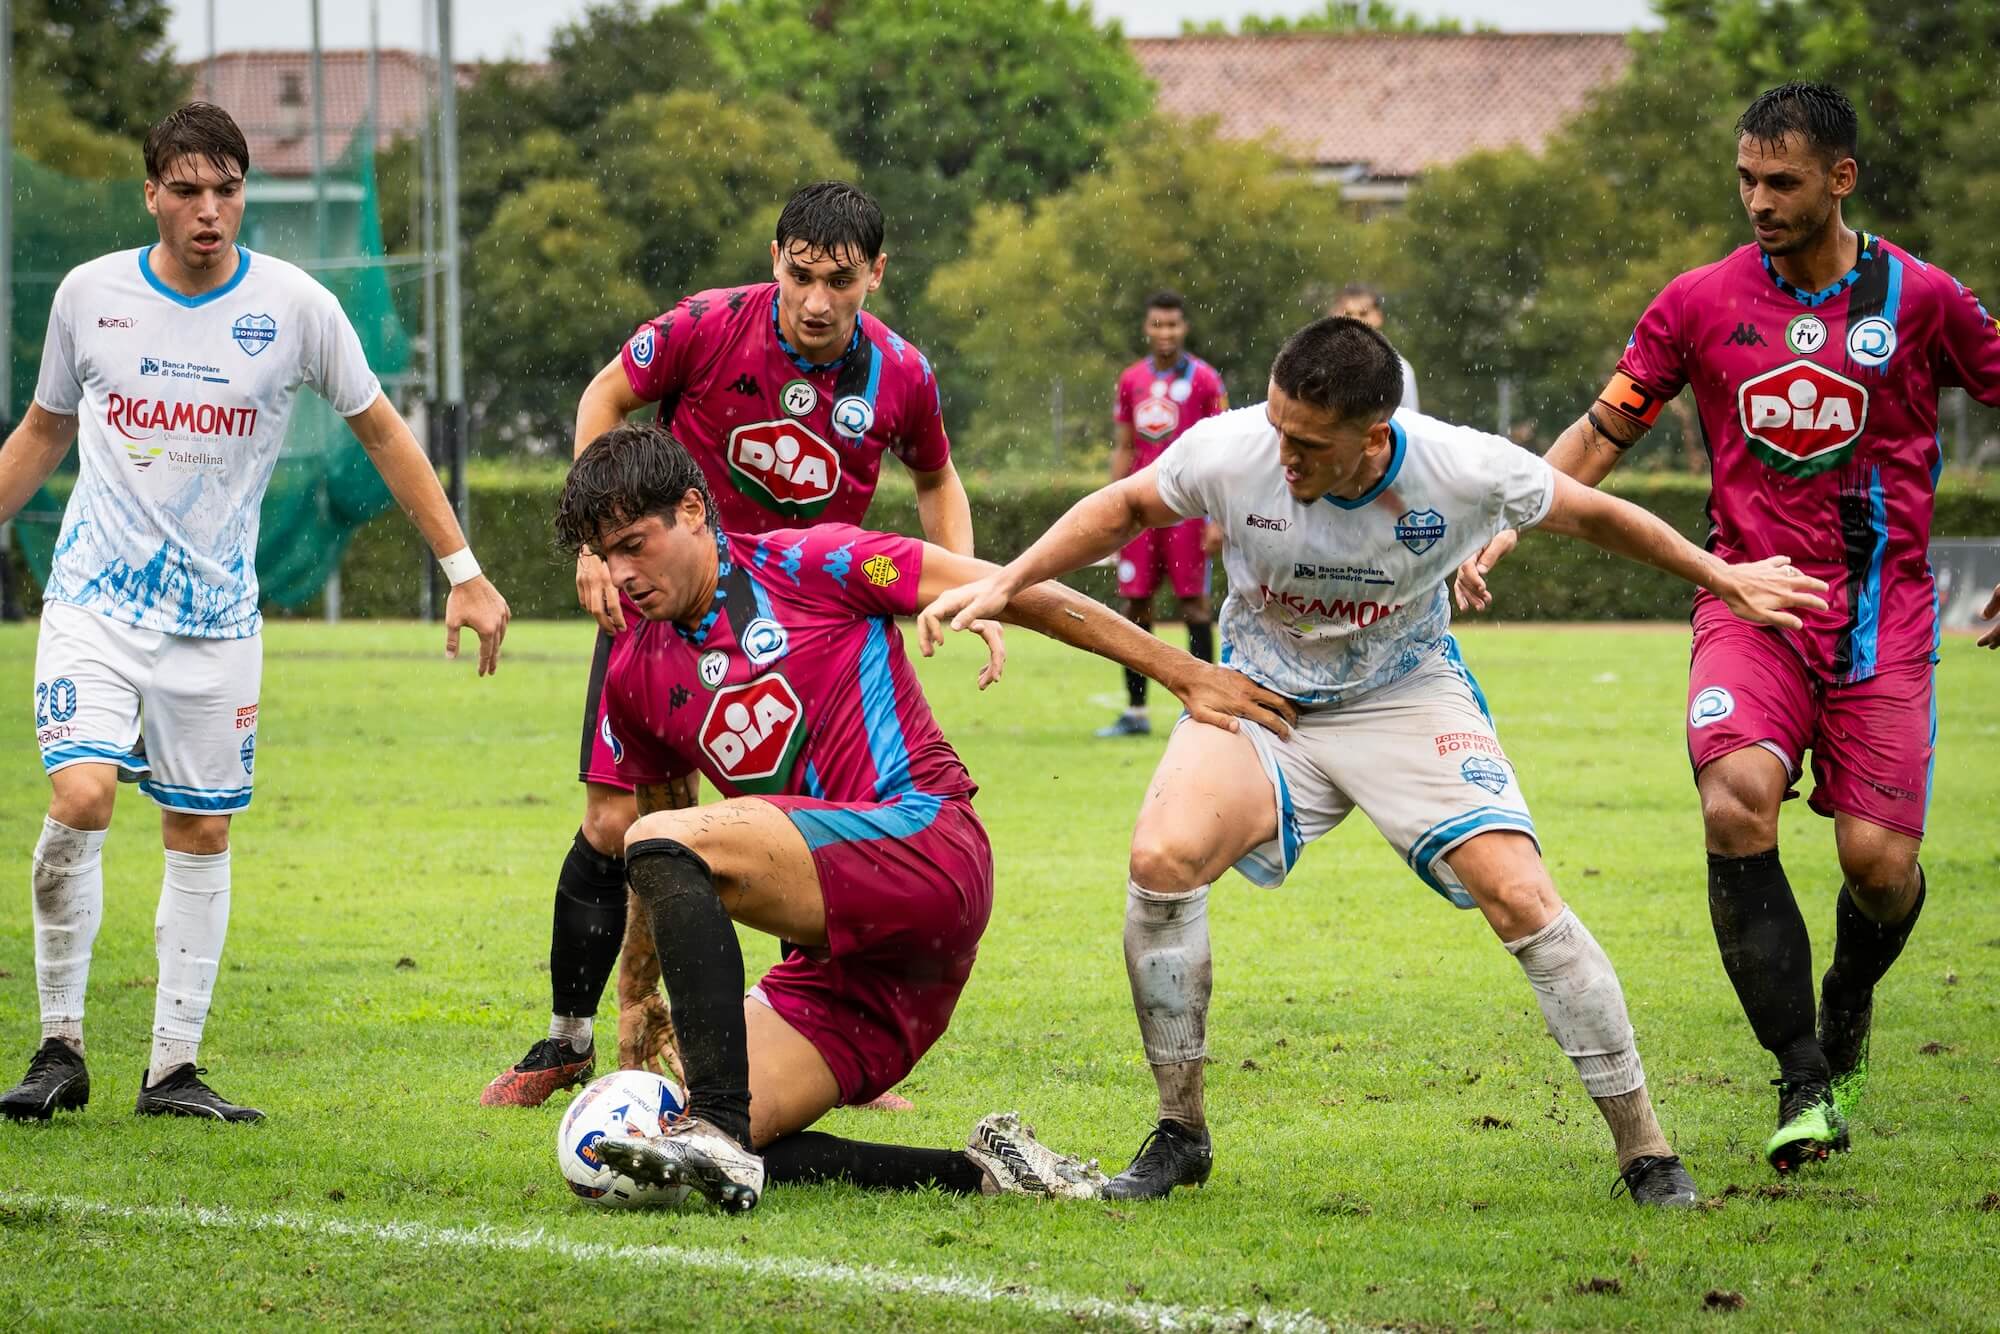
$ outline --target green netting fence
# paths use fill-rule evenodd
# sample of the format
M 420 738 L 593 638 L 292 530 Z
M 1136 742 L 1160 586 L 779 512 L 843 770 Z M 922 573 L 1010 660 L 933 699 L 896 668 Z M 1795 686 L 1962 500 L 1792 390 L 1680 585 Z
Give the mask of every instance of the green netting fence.
M 364 131 L 347 153 L 324 173 L 325 205 L 315 204 L 311 182 L 250 175 L 242 243 L 303 266 L 334 293 L 354 325 L 373 370 L 386 381 L 405 372 L 412 359 L 411 338 L 395 312 L 380 228 L 372 147 Z M 296 608 L 315 597 L 338 566 L 353 532 L 388 505 L 391 497 L 356 439 L 322 399 L 308 390 L 299 394 L 281 456 L 263 503 L 257 566 L 264 602 Z M 33 398 L 49 309 L 58 283 L 73 266 L 107 252 L 152 243 L 158 237 L 138 180 L 88 181 L 63 175 L 14 154 L 14 287 L 11 402 L 21 411 Z M 61 469 L 20 514 L 15 526 L 21 547 L 38 580 L 46 581 L 64 504 L 75 476 L 75 449 Z

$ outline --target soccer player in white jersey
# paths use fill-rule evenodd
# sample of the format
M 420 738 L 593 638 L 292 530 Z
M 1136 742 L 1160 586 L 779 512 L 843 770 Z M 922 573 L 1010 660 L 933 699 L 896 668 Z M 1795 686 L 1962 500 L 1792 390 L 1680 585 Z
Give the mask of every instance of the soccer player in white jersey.
M 1157 463 L 1084 499 L 1008 568 L 943 596 L 922 614 L 924 641 L 997 610 L 1017 589 L 1091 564 L 1141 530 L 1201 515 L 1227 526 L 1223 662 L 1295 702 L 1298 722 L 1287 736 L 1245 719 L 1233 730 L 1181 720 L 1143 801 L 1131 848 L 1124 947 L 1143 1043 L 1160 1092 L 1160 1122 L 1106 1196 L 1148 1199 L 1208 1178 L 1213 1158 L 1201 1085 L 1212 968 L 1206 917 L 1208 885 L 1232 865 L 1257 884 L 1280 884 L 1303 850 L 1358 805 L 1427 885 L 1457 907 L 1477 908 L 1526 973 L 1549 1027 L 1612 1129 L 1622 1180 L 1641 1204 L 1692 1205 L 1695 1186 L 1657 1127 L 1619 983 L 1606 955 L 1560 898 L 1543 863 L 1526 803 L 1478 689 L 1449 633 L 1447 585 L 1457 564 L 1502 526 L 1548 528 L 1698 582 L 1748 619 L 1796 626 L 1788 607 L 1818 607 L 1824 585 L 1791 569 L 1783 557 L 1732 567 L 1692 546 L 1654 515 L 1573 482 L 1506 440 L 1395 408 L 1403 388 L 1400 360 L 1382 335 L 1354 319 L 1327 317 L 1294 334 L 1274 361 L 1266 402 L 1201 422 Z
M 150 1061 L 135 1110 L 248 1122 L 262 1113 L 226 1100 L 202 1082 L 196 1059 L 224 944 L 230 897 L 229 820 L 251 802 L 262 659 L 255 560 L 261 504 L 300 384 L 312 385 L 347 421 L 397 499 L 439 557 L 453 585 L 447 607 L 447 655 L 455 655 L 462 625 L 479 635 L 481 675 L 495 668 L 508 605 L 480 572 L 425 456 L 370 371 L 355 333 L 332 294 L 294 266 L 236 245 L 250 155 L 238 126 L 217 106 L 191 102 L 152 128 L 145 141 L 145 204 L 159 224 L 157 244 L 107 255 L 71 270 L 55 295 L 34 403 L 0 451 L 0 521 L 12 518 L 80 437 L 80 471 L 64 517 L 47 587 L 36 662 L 35 728 L 53 794 L 32 867 L 36 967 L 43 1038 L 22 1083 L 0 1096 L 0 1114 L 39 1120 L 88 1101 L 82 1022 L 87 971 L 103 908 L 101 857 L 119 776 L 133 777 L 161 809 L 166 868 L 156 923 L 158 975 Z

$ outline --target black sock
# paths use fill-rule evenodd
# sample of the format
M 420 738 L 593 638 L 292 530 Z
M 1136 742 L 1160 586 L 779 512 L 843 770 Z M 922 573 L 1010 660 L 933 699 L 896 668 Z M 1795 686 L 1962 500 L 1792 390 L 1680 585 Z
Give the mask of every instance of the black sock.
M 556 892 L 550 954 L 552 1013 L 568 1017 L 594 1017 L 620 952 L 625 924 L 626 894 L 624 861 L 595 851 L 579 829 L 561 869 Z
M 1189 622 L 1187 626 L 1189 653 L 1196 658 L 1212 663 L 1216 660 L 1212 622 Z
M 930 1187 L 957 1194 L 982 1194 L 984 1174 L 962 1151 L 907 1147 L 844 1139 L 819 1132 L 803 1131 L 774 1141 L 761 1151 L 769 1183 L 804 1184 L 841 1180 L 868 1190 L 914 1190 Z
M 1810 943 L 1806 927 L 1780 862 L 1777 848 L 1739 858 L 1709 853 L 1709 907 L 1723 963 L 1759 1043 L 1777 1057 L 1782 1075 L 1789 1080 L 1828 1079 L 1829 1067 L 1816 1038 Z
M 1920 866 L 1919 890 L 1910 911 L 1900 923 L 1884 924 L 1869 918 L 1854 904 L 1847 884 L 1843 883 L 1836 909 L 1837 931 L 1833 960 L 1822 981 L 1825 1008 L 1845 1014 L 1858 1014 L 1871 1004 L 1873 989 L 1899 956 L 1920 915 L 1928 887 Z
M 1148 677 L 1127 667 L 1124 672 L 1126 690 L 1129 708 L 1134 711 L 1144 709 L 1147 703 Z
M 749 1147 L 750 1103 L 746 1029 L 743 1017 L 744 966 L 733 923 L 717 896 L 709 866 L 687 846 L 670 839 L 647 839 L 628 847 L 627 872 L 631 886 L 649 915 L 688 1085 L 690 1113 L 710 1122 Z

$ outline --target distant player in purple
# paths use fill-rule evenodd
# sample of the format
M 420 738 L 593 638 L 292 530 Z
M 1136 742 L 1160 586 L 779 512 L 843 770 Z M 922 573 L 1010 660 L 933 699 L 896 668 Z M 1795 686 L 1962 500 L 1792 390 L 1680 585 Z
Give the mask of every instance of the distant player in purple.
M 1165 289 L 1148 298 L 1143 326 L 1150 354 L 1123 370 L 1116 385 L 1111 473 L 1114 482 L 1151 465 L 1191 426 L 1228 408 L 1226 391 L 1218 371 L 1185 350 L 1189 327 L 1181 294 Z M 1194 518 L 1168 528 L 1144 530 L 1118 554 L 1118 589 L 1127 617 L 1142 628 L 1151 629 L 1153 598 L 1163 575 L 1170 581 L 1188 631 L 1190 653 L 1206 661 L 1214 660 L 1213 619 L 1208 597 L 1210 557 L 1220 548 L 1221 530 L 1210 521 Z M 1096 732 L 1102 738 L 1150 734 L 1146 678 L 1137 672 L 1125 672 L 1128 706 L 1117 720 Z
M 861 522 L 889 452 L 912 472 L 925 537 L 950 551 L 971 554 L 970 504 L 950 459 L 936 375 L 924 354 L 860 308 L 886 272 L 883 217 L 872 199 L 851 184 L 822 182 L 799 189 L 781 212 L 771 247 L 773 282 L 697 293 L 641 325 L 585 391 L 578 408 L 575 451 L 651 403 L 701 463 L 724 530 L 754 532 L 804 521 Z M 630 783 L 619 774 L 599 705 L 612 637 L 626 625 L 604 562 L 587 547 L 578 553 L 578 598 L 602 629 L 587 688 L 579 769 L 587 810 L 559 874 L 551 944 L 552 1012 L 548 1035 L 486 1086 L 483 1104 L 537 1106 L 558 1089 L 586 1081 L 595 1065 L 593 1022 L 623 934 L 627 899 L 621 854 L 626 830 L 635 817 Z M 641 1064 L 666 1031 L 648 1020 L 658 1002 L 621 996 L 621 1064 Z
M 1556 468 L 1596 485 L 1685 385 L 1693 388 L 1712 468 L 1710 549 L 1732 562 L 1785 553 L 1829 586 L 1826 612 L 1802 611 L 1800 631 L 1748 625 L 1706 594 L 1697 594 L 1686 728 L 1709 847 L 1709 904 L 1722 959 L 1758 1039 L 1779 1061 L 1780 1117 L 1765 1154 L 1780 1173 L 1849 1146 L 1848 1123 L 1866 1085 L 1873 991 L 1903 948 L 1926 897 L 1920 853 L 1935 741 L 1934 665 L 1940 641 L 1935 588 L 1926 556 L 1939 468 L 1938 389 L 1955 385 L 2000 406 L 2000 327 L 1974 296 L 1942 270 L 1842 221 L 1841 203 L 1856 187 L 1857 116 L 1845 96 L 1825 85 L 1791 83 L 1762 94 L 1738 121 L 1737 181 L 1756 239 L 1721 261 L 1676 277 L 1646 310 L 1607 390 L 1546 456 Z M 1835 946 L 1815 1015 L 1810 938 L 1777 854 L 1778 816 L 1812 751 L 1812 809 L 1833 818 L 1842 875 Z M 1459 573 L 1460 605 L 1486 603 L 1483 575 L 1513 544 L 1505 534 Z M 2000 614 L 1999 588 L 1984 613 Z M 1979 642 L 2000 645 L 2000 628 Z
M 901 1080 L 943 1032 L 969 976 L 992 905 L 993 855 L 970 801 L 976 787 L 934 721 L 892 619 L 992 568 L 913 539 L 833 524 L 752 534 L 719 533 L 710 488 L 693 456 L 658 426 L 621 425 L 583 450 L 566 481 L 556 523 L 565 545 L 597 549 L 639 623 L 616 640 L 604 694 L 612 746 L 644 812 L 627 835 L 626 873 L 651 927 L 638 971 L 663 975 L 690 1097 L 688 1119 L 660 1138 L 605 1154 L 636 1179 L 692 1186 L 726 1209 L 754 1208 L 766 1181 L 845 1179 L 872 1186 L 1093 1196 L 1102 1178 L 1043 1148 L 1009 1116 L 982 1119 L 965 1152 L 862 1144 L 802 1132 L 834 1106 L 864 1102 Z M 1284 702 L 1240 676 L 1173 651 L 1098 604 L 1052 583 L 1015 598 L 1007 618 L 1125 663 L 1169 685 L 1194 715 L 1228 724 L 1241 715 L 1286 722 Z M 745 994 L 734 920 L 802 946 Z M 981 684 L 997 679 L 1003 658 L 997 625 L 981 622 L 991 656 Z M 698 808 L 686 780 L 699 771 L 727 798 Z

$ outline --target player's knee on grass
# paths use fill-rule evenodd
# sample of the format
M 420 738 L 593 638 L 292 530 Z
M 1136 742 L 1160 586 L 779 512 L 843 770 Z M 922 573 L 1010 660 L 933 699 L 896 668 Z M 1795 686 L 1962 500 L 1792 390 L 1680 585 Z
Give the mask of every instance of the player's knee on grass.
M 112 817 L 117 785 L 116 770 L 112 765 L 80 764 L 61 769 L 50 775 L 52 789 L 49 817 L 71 829 L 91 831 L 107 830 Z
M 1727 856 L 1749 856 L 1777 846 L 1778 812 L 1789 780 L 1781 760 L 1759 746 L 1729 754 L 1703 768 L 1697 779 L 1708 846 L 1711 851 Z
M 199 815 L 170 811 L 162 811 L 163 843 L 168 850 L 195 855 L 215 855 L 228 850 L 230 817 L 225 815 Z

